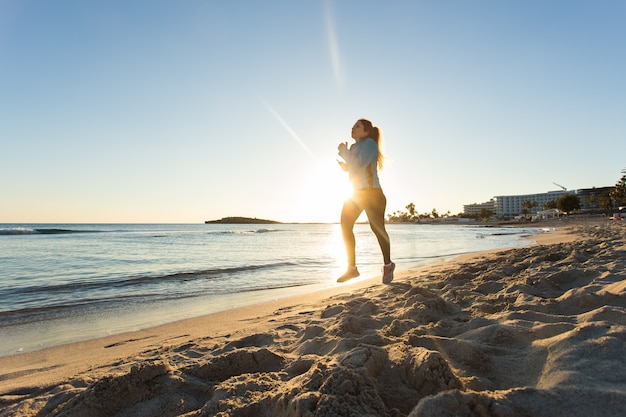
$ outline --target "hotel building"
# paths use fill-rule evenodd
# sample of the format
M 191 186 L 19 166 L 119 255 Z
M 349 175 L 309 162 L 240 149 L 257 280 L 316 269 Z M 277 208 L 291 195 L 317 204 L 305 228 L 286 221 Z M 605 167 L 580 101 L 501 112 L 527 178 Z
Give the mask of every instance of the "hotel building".
M 533 214 L 544 209 L 544 204 L 550 202 L 556 202 L 558 199 L 567 194 L 576 194 L 576 191 L 572 190 L 560 190 L 558 191 L 552 191 L 545 193 L 504 196 L 498 196 L 494 197 L 495 215 L 499 218 L 511 218 L 520 215 L 525 208 L 521 205 L 525 202 L 537 203 L 535 207 L 531 209 L 529 214 Z
M 491 215 L 495 215 L 495 207 L 494 200 L 492 199 L 487 202 L 481 203 L 476 203 L 465 205 L 463 207 L 463 212 L 465 215 L 472 216 L 481 215 L 485 213 L 491 213 Z

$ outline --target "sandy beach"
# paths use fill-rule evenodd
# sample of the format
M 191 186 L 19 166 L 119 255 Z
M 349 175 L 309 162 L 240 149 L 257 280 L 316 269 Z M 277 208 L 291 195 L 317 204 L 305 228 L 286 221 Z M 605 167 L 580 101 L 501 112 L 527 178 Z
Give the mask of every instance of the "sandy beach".
M 435 265 L 399 273 L 391 285 L 381 285 L 380 278 L 365 279 L 302 296 L 283 299 L 140 331 L 0 358 L 0 417 L 9 416 L 242 416 L 501 416 L 626 416 L 626 223 L 600 221 L 547 225 L 555 231 L 533 237 L 528 247 L 476 253 Z

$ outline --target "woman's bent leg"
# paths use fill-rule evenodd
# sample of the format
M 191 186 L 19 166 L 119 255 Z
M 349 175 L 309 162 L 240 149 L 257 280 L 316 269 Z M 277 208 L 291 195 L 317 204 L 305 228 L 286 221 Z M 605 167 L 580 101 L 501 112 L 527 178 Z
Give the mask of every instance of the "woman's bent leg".
M 356 266 L 356 258 L 355 249 L 356 243 L 353 228 L 362 210 L 352 199 L 347 199 L 344 203 L 341 215 L 341 229 L 347 256 L 348 266 Z
M 390 245 L 390 239 L 385 227 L 384 218 L 386 206 L 386 198 L 381 189 L 380 191 L 375 191 L 365 208 L 366 214 L 367 214 L 371 229 L 374 233 L 379 243 L 385 264 L 391 264 Z

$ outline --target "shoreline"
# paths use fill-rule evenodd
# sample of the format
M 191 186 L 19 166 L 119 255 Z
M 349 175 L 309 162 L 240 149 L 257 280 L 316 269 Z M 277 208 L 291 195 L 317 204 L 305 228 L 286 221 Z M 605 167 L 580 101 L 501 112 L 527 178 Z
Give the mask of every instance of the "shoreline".
M 17 315 L 14 320 L 7 319 L 5 323 L 0 329 L 0 338 L 3 342 L 0 346 L 0 357 L 33 352 L 56 346 L 146 329 L 190 318 L 213 314 L 243 306 L 257 304 L 265 301 L 300 295 L 338 286 L 332 276 L 326 276 L 322 282 L 300 285 L 290 285 L 279 288 L 258 289 L 253 291 L 235 292 L 216 296 L 212 294 L 197 295 L 175 299 L 162 299 L 150 300 L 140 305 L 121 302 L 108 305 L 103 304 L 98 308 L 79 308 L 75 311 L 70 308 L 64 311 L 32 313 L 33 319 L 20 319 Z M 420 268 L 425 265 L 444 262 L 465 253 L 460 251 L 456 253 L 422 258 L 399 265 L 398 271 Z M 541 233 L 537 228 L 507 228 L 515 232 L 502 234 L 518 235 L 516 245 L 523 244 L 525 236 L 529 233 Z M 377 271 L 373 268 L 361 270 L 362 276 L 352 282 L 358 282 L 377 275 Z M 524 233 L 515 233 L 522 229 L 526 229 Z M 301 275 L 302 279 L 311 277 L 307 275 Z M 301 271 L 297 274 L 306 274 L 306 271 Z
M 162 300 L 149 302 L 147 307 L 134 308 L 127 306 L 115 307 L 77 315 L 8 325 L 0 329 L 0 338 L 4 341 L 0 346 L 0 359 L 13 356 L 34 353 L 51 348 L 128 334 L 204 317 L 230 312 L 239 309 L 282 300 L 295 299 L 322 291 L 333 293 L 341 293 L 346 285 L 358 288 L 365 285 L 379 285 L 380 277 L 363 275 L 346 283 L 336 283 L 334 279 L 324 283 L 319 283 L 225 294 L 217 296 L 206 295 L 176 300 Z M 414 270 L 448 262 L 457 257 L 470 256 L 481 251 L 457 255 L 446 255 L 419 262 L 424 265 L 396 271 L 396 276 L 410 270 Z
M 452 385 L 440 392 L 454 392 L 456 402 L 464 405 L 464 401 L 491 401 L 487 391 L 496 391 L 504 386 L 511 388 L 526 386 L 522 380 L 519 385 L 497 383 L 506 376 L 476 376 L 474 371 L 463 368 L 463 364 L 475 356 L 476 352 L 464 359 L 455 356 L 461 354 L 458 343 L 469 343 L 468 336 L 450 334 L 439 342 L 454 343 L 458 346 L 450 351 L 432 344 L 430 333 L 444 332 L 445 326 L 436 330 L 447 322 L 446 317 L 463 316 L 462 309 L 476 309 L 467 325 L 476 328 L 467 334 L 490 327 L 481 321 L 487 319 L 497 325 L 498 340 L 510 333 L 514 310 L 508 313 L 489 300 L 496 289 L 495 282 L 485 281 L 474 290 L 467 292 L 465 280 L 489 275 L 489 268 L 505 271 L 512 270 L 513 277 L 526 271 L 514 272 L 518 265 L 525 265 L 526 252 L 532 252 L 533 259 L 537 259 L 537 267 L 524 266 L 525 271 L 531 270 L 539 276 L 547 269 L 541 261 L 543 250 L 547 259 L 557 259 L 556 252 L 561 251 L 577 253 L 576 247 L 591 239 L 578 230 L 565 226 L 554 231 L 528 237 L 529 245 L 510 249 L 496 249 L 457 256 L 452 260 L 401 272 L 390 286 L 380 285 L 378 277 L 351 282 L 312 293 L 256 304 L 205 316 L 185 320 L 147 329 L 0 358 L 0 412 L 5 405 L 13 410 L 24 410 L 37 404 L 41 407 L 61 391 L 67 398 L 59 404 L 69 403 L 73 397 L 76 408 L 86 406 L 84 401 L 78 400 L 80 392 L 88 394 L 93 386 L 106 392 L 114 389 L 106 384 L 114 379 L 139 377 L 145 381 L 153 379 L 136 374 L 145 368 L 155 373 L 154 378 L 167 375 L 183 376 L 190 372 L 196 376 L 199 368 L 210 370 L 213 379 L 220 360 L 227 360 L 234 370 L 244 365 L 233 362 L 235 353 L 242 355 L 254 355 L 256 363 L 264 363 L 258 355 L 273 355 L 283 358 L 272 365 L 262 366 L 254 371 L 268 377 L 285 365 L 284 371 L 292 377 L 289 381 L 301 389 L 305 385 L 296 385 L 296 379 L 305 377 L 319 363 L 330 369 L 335 362 L 344 363 L 361 346 L 383 346 L 394 364 L 397 346 L 425 346 L 431 353 L 440 350 L 446 364 L 446 376 Z M 551 325 L 543 316 L 551 315 L 551 311 L 526 295 L 515 303 L 529 303 L 531 309 L 538 308 L 537 313 L 529 313 L 537 323 L 532 328 L 536 339 L 530 346 L 516 336 L 503 345 L 519 343 L 523 345 L 519 350 L 522 355 L 537 356 L 532 352 L 544 345 L 555 351 L 555 337 L 564 337 L 577 328 L 574 324 Z M 599 296 L 612 300 L 610 293 L 619 297 L 617 307 L 623 303 L 624 285 L 614 274 L 606 276 L 616 282 L 606 284 L 607 289 L 598 291 Z M 386 337 L 379 339 L 368 331 L 373 319 L 387 323 Z M 229 401 L 225 390 L 219 407 L 234 410 L 241 406 Z M 554 273 L 563 280 L 569 276 L 568 265 L 575 261 L 575 257 Z M 402 314 L 406 300 L 417 296 L 422 301 Z M 625 229 L 598 223 L 584 225 L 589 229 Z M 535 384 L 534 390 L 553 389 L 545 375 L 542 384 Z M 233 370 L 233 374 L 253 383 L 255 376 Z M 391 401 L 385 387 L 378 385 L 379 395 L 386 402 Z M 534 415 L 551 415 L 556 411 L 546 403 L 545 411 Z M 597 397 L 606 400 L 608 395 L 601 386 L 591 385 L 603 393 Z M 226 375 L 218 378 L 222 384 L 235 383 Z M 620 324 L 620 319 L 610 327 L 618 332 L 626 323 Z M 454 320 L 446 326 L 466 326 L 463 321 Z M 367 348 L 370 355 L 380 355 L 380 348 Z M 472 297 L 485 293 L 485 300 L 471 302 Z M 613 323 L 608 310 L 601 314 L 604 320 Z M 489 356 L 482 358 L 495 365 L 496 357 Z M 577 313 L 569 310 L 557 312 L 559 316 Z M 480 400 L 470 395 L 469 391 L 480 392 Z M 454 283 L 458 288 L 451 293 L 446 288 Z M 294 371 L 294 366 L 307 368 L 300 373 Z M 204 408 L 215 410 L 209 399 Z M 451 294 L 459 299 L 453 304 L 449 300 Z M 183 413 L 166 412 L 162 415 L 183 415 Z M 442 401 L 443 396 L 435 396 L 431 401 Z M 420 402 L 420 406 L 425 409 L 429 402 Z M 381 381 L 392 377 L 377 375 Z M 617 372 L 626 375 L 626 371 L 618 367 Z M 331 343 L 332 335 L 336 335 L 340 338 Z M 397 313 L 398 317 L 392 321 L 389 316 Z M 157 415 L 137 412 L 139 416 Z M 591 250 L 598 244 L 584 246 Z M 621 261 L 612 255 L 613 263 Z M 577 276 L 573 278 L 576 283 L 582 279 Z M 311 363 L 305 358 L 316 357 Z M 584 317 L 591 317 L 588 312 L 583 312 Z M 315 398 L 324 396 L 317 391 Z M 425 327 L 419 323 L 426 318 Z M 276 387 L 282 386 L 279 381 L 275 381 Z M 601 248 L 610 252 L 615 248 Z M 624 406 L 617 406 L 620 414 Z M 277 407 L 276 403 L 271 400 L 272 407 Z M 344 315 L 356 308 L 353 314 Z M 478 357 L 489 353 L 485 350 Z M 367 365 L 366 372 L 373 372 Z M 323 373 L 325 367 L 316 370 Z M 404 409 L 400 415 L 407 415 Z M 486 318 L 478 320 L 482 314 Z M 553 372 L 558 375 L 556 367 Z M 194 413 L 185 415 L 202 415 Z
M 43 361 L 47 362 L 66 356 L 68 349 L 77 360 L 74 362 L 82 362 L 81 353 L 85 351 L 106 349 L 124 346 L 134 349 L 144 349 L 153 343 L 160 343 L 159 334 L 170 334 L 180 328 L 190 329 L 188 333 L 171 339 L 207 336 L 204 326 L 208 326 L 216 333 L 223 333 L 233 329 L 239 323 L 252 321 L 255 315 L 270 315 L 272 311 L 292 307 L 302 301 L 303 294 L 297 294 L 268 301 L 261 301 L 194 317 L 186 318 L 133 331 L 129 331 L 46 347 L 37 350 L 17 352 L 0 357 L 0 369 L 7 369 L 12 359 L 26 367 L 28 363 Z M 361 277 L 342 284 L 329 286 L 322 284 L 312 285 L 318 288 L 313 292 L 306 294 L 307 300 L 314 302 L 356 290 L 382 285 L 379 277 Z M 406 279 L 408 275 L 416 273 L 424 274 L 446 266 L 461 263 L 473 258 L 511 249 L 509 248 L 494 249 L 446 257 L 441 261 L 437 261 L 425 266 L 396 272 L 396 281 Z M 570 241 L 574 238 L 563 229 L 548 233 L 541 233 L 523 238 L 529 241 L 529 245 L 548 244 L 558 241 Z M 121 352 L 107 351 L 106 355 L 101 354 L 96 362 L 90 362 L 90 367 L 128 353 L 128 348 Z M 50 376 L 56 381 L 60 368 L 56 366 Z M 67 363 L 68 369 L 82 370 L 83 366 L 77 366 Z M 0 389 L 0 395 L 4 394 L 4 389 Z

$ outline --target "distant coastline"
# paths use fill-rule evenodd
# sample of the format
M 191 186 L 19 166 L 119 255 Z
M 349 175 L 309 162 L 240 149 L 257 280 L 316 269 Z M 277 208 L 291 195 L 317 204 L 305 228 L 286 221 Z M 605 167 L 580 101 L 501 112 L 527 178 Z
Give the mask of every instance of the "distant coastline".
M 276 221 L 272 220 L 253 218 L 243 217 L 227 217 L 217 220 L 205 221 L 205 224 L 280 224 L 281 222 Z

